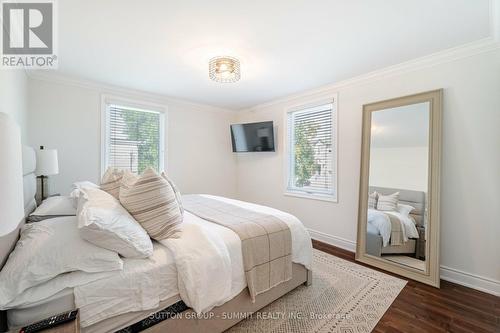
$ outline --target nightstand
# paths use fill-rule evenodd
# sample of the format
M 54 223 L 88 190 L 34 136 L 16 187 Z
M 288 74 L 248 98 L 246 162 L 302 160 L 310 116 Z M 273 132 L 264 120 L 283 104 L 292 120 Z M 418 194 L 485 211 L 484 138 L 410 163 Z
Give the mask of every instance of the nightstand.
M 425 227 L 423 226 L 417 226 L 417 230 L 419 234 L 419 237 L 416 242 L 416 258 L 418 259 L 425 260 L 426 254 L 425 252 L 426 248 L 426 240 Z

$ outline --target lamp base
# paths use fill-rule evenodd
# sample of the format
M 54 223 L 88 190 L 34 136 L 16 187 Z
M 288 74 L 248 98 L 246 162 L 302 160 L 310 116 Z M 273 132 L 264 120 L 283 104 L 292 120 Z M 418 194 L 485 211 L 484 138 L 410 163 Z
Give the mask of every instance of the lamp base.
M 42 176 L 37 176 L 37 180 L 38 178 L 40 180 L 39 185 L 40 183 L 40 196 L 38 196 L 37 204 L 39 204 L 48 197 L 46 192 L 48 192 L 47 190 L 46 181 L 48 178 L 48 176 L 46 176 L 40 175 Z

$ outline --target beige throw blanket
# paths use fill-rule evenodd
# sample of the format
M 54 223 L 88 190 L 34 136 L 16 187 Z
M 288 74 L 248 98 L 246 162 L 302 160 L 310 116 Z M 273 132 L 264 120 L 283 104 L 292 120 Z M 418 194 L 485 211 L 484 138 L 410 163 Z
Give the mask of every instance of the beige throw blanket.
M 253 301 L 257 295 L 265 292 L 275 286 L 292 278 L 292 266 L 291 253 L 292 249 L 291 238 L 291 232 L 287 224 L 273 216 L 246 209 L 217 200 L 197 195 L 183 195 L 183 206 L 185 210 L 201 218 L 226 227 L 232 230 L 240 237 L 242 244 L 243 263 L 249 291 Z
M 391 214 L 385 214 L 389 217 L 391 224 L 391 230 L 390 245 L 403 245 L 404 239 L 402 222 L 401 221 L 398 217 Z

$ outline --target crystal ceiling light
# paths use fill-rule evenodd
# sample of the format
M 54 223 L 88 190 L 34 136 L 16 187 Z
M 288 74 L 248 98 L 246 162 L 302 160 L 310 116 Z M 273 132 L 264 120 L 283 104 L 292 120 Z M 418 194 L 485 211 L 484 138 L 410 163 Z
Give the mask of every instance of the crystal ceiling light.
M 240 63 L 238 59 L 231 57 L 227 56 L 213 57 L 209 62 L 209 75 L 212 80 L 217 82 L 224 83 L 230 83 L 235 82 L 239 80 L 241 76 L 240 71 Z

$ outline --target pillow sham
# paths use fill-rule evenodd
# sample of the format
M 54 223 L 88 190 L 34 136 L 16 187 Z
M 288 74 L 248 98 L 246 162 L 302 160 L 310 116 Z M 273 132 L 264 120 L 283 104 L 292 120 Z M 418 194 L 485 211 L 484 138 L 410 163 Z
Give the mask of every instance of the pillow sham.
M 117 199 L 119 199 L 119 194 L 121 183 L 123 177 L 124 171 L 113 167 L 109 167 L 102 177 L 101 184 L 101 189 L 107 192 L 113 196 Z
M 397 207 L 399 199 L 399 192 L 398 192 L 388 195 L 383 195 L 379 193 L 378 197 L 377 206 L 377 210 L 386 211 L 397 211 Z
M 368 208 L 372 209 L 376 209 L 377 205 L 378 194 L 375 190 L 373 193 L 369 194 L 368 199 Z
M 92 182 L 88 181 L 79 181 L 72 184 L 72 186 L 73 189 L 94 188 L 100 188 L 100 186 Z
M 21 231 L 20 238 L 0 273 L 0 304 L 6 304 L 10 302 L 25 290 L 45 282 L 61 274 L 76 271 L 92 273 L 119 270 L 123 269 L 123 262 L 117 253 L 94 245 L 82 239 L 78 231 L 76 217 L 60 217 L 24 225 Z
M 172 188 L 175 194 L 175 197 L 180 209 L 182 215 L 184 213 L 184 209 L 182 205 L 182 199 L 181 194 L 177 187 L 173 182 L 166 174 L 165 172 L 162 172 L 161 175 L 164 179 L 166 179 Z
M 404 216 L 409 216 L 409 214 L 416 208 L 410 205 L 402 204 L 398 203 L 397 207 L 397 211 Z
M 81 271 L 75 271 L 67 273 L 61 274 L 45 282 L 25 290 L 8 303 L 3 303 L 0 298 L 0 310 L 6 310 L 14 308 L 20 308 L 31 307 L 40 301 L 45 300 L 50 297 L 67 288 L 75 288 L 73 287 L 84 285 L 97 280 L 110 277 L 118 273 L 114 271 L 110 271 L 95 273 L 88 273 Z
M 153 168 L 147 168 L 141 176 L 130 175 L 127 173 L 123 179 L 121 188 L 119 194 L 121 203 L 128 211 L 141 225 L 153 239 L 160 240 L 171 237 L 176 237 L 179 230 L 179 226 L 183 219 L 183 215 L 177 202 L 174 191 L 167 180 L 157 174 Z
M 101 187 L 100 186 L 89 181 L 80 181 L 72 184 L 72 191 L 69 196 L 75 199 L 74 203 L 75 205 L 75 209 L 77 208 L 81 190 L 85 188 L 95 188 L 99 189 Z
M 28 216 L 27 221 L 28 223 L 35 222 L 39 222 L 46 219 L 63 216 L 76 216 L 75 198 L 67 196 L 56 196 L 45 199 L 35 210 L 35 211 Z
M 81 237 L 86 240 L 98 246 L 117 252 L 122 256 L 128 258 L 145 258 L 151 256 L 153 252 L 153 246 L 150 237 L 146 232 L 118 201 L 111 195 L 99 189 L 91 188 L 87 188 L 82 190 L 79 201 L 78 208 L 78 226 Z

